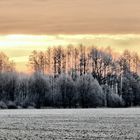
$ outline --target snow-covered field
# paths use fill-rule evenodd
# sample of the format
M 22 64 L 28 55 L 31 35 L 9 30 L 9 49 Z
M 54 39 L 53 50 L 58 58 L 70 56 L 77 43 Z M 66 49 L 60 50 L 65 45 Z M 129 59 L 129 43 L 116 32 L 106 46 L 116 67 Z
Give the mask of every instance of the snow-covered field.
M 36 110 L 32 109 L 28 110 L 0 110 L 0 139 L 8 140 L 20 140 L 24 139 L 33 140 L 37 140 L 41 139 L 46 140 L 51 140 L 68 139 L 75 140 L 73 139 L 80 140 L 95 140 L 93 139 L 102 140 L 111 140 L 115 139 L 118 140 L 129 139 L 131 140 L 136 139 L 140 139 L 140 108 L 128 108 L 126 109 L 48 109 Z

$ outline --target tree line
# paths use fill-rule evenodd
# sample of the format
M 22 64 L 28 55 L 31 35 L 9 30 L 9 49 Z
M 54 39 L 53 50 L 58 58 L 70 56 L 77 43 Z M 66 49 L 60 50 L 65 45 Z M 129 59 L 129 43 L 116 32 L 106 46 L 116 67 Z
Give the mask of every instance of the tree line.
M 14 63 L 9 61 L 7 56 L 7 65 L 11 64 L 11 68 L 6 70 L 2 68 L 4 70 L 0 72 L 0 100 L 7 104 L 8 101 L 12 101 L 17 106 L 26 108 L 32 106 L 38 108 L 42 107 L 75 108 L 106 107 L 121 107 L 140 106 L 140 86 L 139 67 L 140 61 L 139 57 L 137 53 L 132 53 L 126 50 L 120 55 L 115 56 L 114 52 L 109 48 L 103 49 L 99 49 L 96 47 L 88 47 L 83 45 L 75 46 L 70 45 L 66 47 L 59 46 L 47 48 L 46 51 L 34 51 L 30 54 L 29 59 L 28 65 L 32 71 L 32 75 L 21 74 L 17 73 L 14 68 Z

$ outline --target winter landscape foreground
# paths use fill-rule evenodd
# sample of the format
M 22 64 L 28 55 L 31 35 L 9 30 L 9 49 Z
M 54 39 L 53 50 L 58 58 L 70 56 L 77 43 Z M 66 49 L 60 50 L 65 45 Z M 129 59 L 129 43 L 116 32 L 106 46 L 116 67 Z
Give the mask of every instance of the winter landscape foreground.
M 81 140 L 92 140 L 96 139 L 100 140 L 110 140 L 115 139 L 119 140 L 128 139 L 140 139 L 140 108 L 123 108 L 121 109 L 44 109 L 38 110 L 34 109 L 22 110 L 0 110 L 0 139 L 5 140 L 9 139 L 12 140 L 17 140 L 15 139 L 21 140 L 25 139 L 32 140 L 40 140 L 38 139 L 49 140 L 72 139 Z

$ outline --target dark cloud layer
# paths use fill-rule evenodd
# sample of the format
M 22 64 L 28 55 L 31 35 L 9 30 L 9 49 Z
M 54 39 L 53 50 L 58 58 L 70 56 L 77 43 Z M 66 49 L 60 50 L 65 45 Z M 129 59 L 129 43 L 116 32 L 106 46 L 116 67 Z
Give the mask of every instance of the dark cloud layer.
M 124 33 L 140 33 L 140 7 L 139 9 L 140 4 L 140 0 L 0 0 L 0 33 L 3 34 L 12 33 L 17 34 L 15 33 L 38 34 L 86 34 L 109 33 L 113 34 Z

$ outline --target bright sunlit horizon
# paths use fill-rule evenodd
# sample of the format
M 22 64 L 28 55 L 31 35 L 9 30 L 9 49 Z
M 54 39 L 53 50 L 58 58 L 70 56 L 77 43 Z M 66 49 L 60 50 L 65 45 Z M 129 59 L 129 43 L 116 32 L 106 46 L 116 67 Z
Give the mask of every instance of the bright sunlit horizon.
M 7 35 L 0 35 L 0 51 L 4 52 L 8 57 L 16 63 L 16 69 L 20 72 L 24 72 L 28 70 L 27 66 L 28 58 L 32 51 L 35 50 L 39 51 L 41 50 L 45 50 L 48 48 L 46 47 L 60 46 L 58 45 L 65 46 L 71 44 L 75 46 L 82 44 L 87 46 L 91 46 L 93 45 L 100 48 L 103 47 L 110 47 L 114 52 L 119 53 L 120 53 L 126 49 L 130 50 L 131 51 L 137 51 L 138 53 L 139 49 L 138 46 L 140 46 L 140 35 L 138 34 L 89 34 L 67 34 L 47 35 L 43 35 L 23 34 L 9 34 Z

